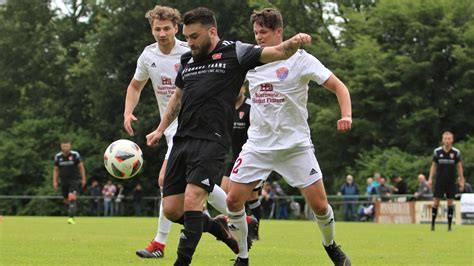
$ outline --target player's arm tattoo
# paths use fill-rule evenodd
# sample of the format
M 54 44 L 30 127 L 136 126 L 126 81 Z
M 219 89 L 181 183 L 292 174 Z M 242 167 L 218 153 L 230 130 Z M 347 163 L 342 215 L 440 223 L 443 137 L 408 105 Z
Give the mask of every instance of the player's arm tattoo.
M 298 47 L 294 47 L 293 44 L 292 46 L 290 40 L 287 40 L 282 43 L 283 47 L 283 52 L 287 58 L 291 57 L 298 49 Z
M 179 100 L 176 105 L 172 107 L 171 111 L 168 116 L 168 120 L 171 122 L 175 120 L 179 114 L 181 107 L 181 103 Z

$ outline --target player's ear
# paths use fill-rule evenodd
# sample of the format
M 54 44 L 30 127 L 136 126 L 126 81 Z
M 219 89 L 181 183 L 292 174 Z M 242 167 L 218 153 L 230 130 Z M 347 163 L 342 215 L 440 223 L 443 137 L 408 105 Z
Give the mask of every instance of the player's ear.
M 208 31 L 209 32 L 209 36 L 212 37 L 218 36 L 217 35 L 217 28 L 212 26 L 211 26 Z
M 279 35 L 283 37 L 283 28 L 279 27 L 280 28 L 277 28 L 275 32 Z

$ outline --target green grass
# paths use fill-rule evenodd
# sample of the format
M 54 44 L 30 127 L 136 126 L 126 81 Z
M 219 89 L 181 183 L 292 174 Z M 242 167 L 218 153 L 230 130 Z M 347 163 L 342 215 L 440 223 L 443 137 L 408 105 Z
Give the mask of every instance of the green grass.
M 136 257 L 135 250 L 146 246 L 155 234 L 157 218 L 104 218 L 78 217 L 76 225 L 67 225 L 65 217 L 13 217 L 7 216 L 0 224 L 0 265 L 153 265 L 172 265 L 176 257 L 176 250 L 179 230 L 182 226 L 174 225 L 167 245 L 165 258 L 157 260 L 147 260 Z M 353 265 L 473 265 L 474 226 L 454 226 L 452 232 L 447 232 L 446 225 L 438 225 L 436 233 L 429 231 L 428 225 L 389 225 L 366 223 L 349 223 L 337 222 L 337 240 L 352 260 Z M 250 255 L 252 265 L 331 265 L 321 245 L 321 238 L 315 222 L 306 221 L 272 221 L 264 220 L 261 225 L 261 240 L 255 243 Z M 221 242 L 217 241 L 205 233 L 193 258 L 193 265 L 232 265 L 233 253 Z

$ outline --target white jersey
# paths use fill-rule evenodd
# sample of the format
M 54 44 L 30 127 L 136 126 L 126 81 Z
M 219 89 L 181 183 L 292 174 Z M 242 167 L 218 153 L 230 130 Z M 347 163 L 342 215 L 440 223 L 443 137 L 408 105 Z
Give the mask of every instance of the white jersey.
M 312 146 L 309 127 L 307 122 L 308 116 L 307 108 L 308 92 L 308 84 L 311 79 L 321 85 L 333 74 L 315 57 L 303 50 L 299 50 L 289 59 L 270 63 L 255 68 L 247 73 L 247 77 L 252 105 L 250 113 L 250 124 L 246 146 L 255 150 L 276 150 Z
M 137 61 L 137 66 L 133 79 L 140 81 L 151 79 L 159 109 L 160 115 L 164 114 L 167 105 L 171 97 L 174 93 L 176 89 L 175 85 L 175 81 L 180 65 L 180 59 L 182 54 L 190 50 L 186 42 L 175 39 L 175 45 L 169 54 L 163 54 L 159 48 L 157 42 L 146 47 L 140 56 Z M 177 119 L 175 119 L 169 126 L 164 133 L 169 143 L 171 137 L 175 134 L 177 127 Z

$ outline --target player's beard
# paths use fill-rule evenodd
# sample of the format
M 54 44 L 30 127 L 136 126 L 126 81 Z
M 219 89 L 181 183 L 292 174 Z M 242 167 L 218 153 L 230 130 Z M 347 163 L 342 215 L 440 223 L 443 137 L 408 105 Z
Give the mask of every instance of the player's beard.
M 212 44 L 210 38 L 207 38 L 203 44 L 201 45 L 199 49 L 193 50 L 192 49 L 192 53 L 194 61 L 198 61 L 202 59 L 207 56 L 210 48 Z

